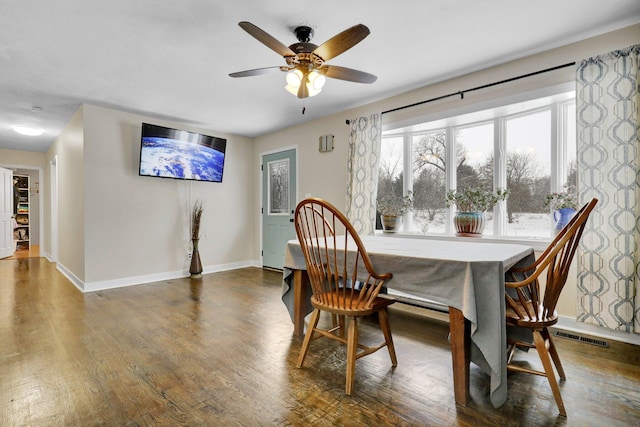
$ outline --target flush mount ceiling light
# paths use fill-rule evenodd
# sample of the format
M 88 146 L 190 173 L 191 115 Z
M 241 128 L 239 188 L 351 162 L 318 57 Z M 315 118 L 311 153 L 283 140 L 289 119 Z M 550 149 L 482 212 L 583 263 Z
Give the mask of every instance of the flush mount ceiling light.
M 12 127 L 15 132 L 23 135 L 32 136 L 37 136 L 42 135 L 44 131 L 42 129 L 34 127 L 18 125 L 13 125 Z
M 228 74 L 232 77 L 244 77 L 265 74 L 274 71 L 287 72 L 285 89 L 298 98 L 307 98 L 320 93 L 327 77 L 353 82 L 364 83 L 372 83 L 376 81 L 376 76 L 365 72 L 344 67 L 328 65 L 325 62 L 341 54 L 363 40 L 370 32 L 366 26 L 361 24 L 356 25 L 338 34 L 319 46 L 309 42 L 313 35 L 313 29 L 307 26 L 299 26 L 294 31 L 295 35 L 299 42 L 286 46 L 258 27 L 248 22 L 244 21 L 238 25 L 259 41 L 283 57 L 287 65 L 254 69 Z

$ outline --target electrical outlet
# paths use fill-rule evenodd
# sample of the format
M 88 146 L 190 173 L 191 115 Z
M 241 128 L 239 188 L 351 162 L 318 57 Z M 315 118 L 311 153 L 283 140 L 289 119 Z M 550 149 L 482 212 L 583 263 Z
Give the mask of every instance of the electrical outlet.
M 187 260 L 190 260 L 192 256 L 192 253 L 189 251 L 187 251 L 186 256 Z

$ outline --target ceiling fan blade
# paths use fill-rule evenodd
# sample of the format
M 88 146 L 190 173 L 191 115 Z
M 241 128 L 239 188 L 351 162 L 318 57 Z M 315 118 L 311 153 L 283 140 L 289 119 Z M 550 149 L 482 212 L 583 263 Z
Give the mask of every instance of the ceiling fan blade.
M 344 67 L 336 66 L 331 66 L 327 65 L 320 68 L 320 70 L 324 73 L 326 77 L 343 80 L 360 83 L 373 83 L 377 80 L 377 76 L 361 71 Z
M 368 27 L 362 24 L 358 24 L 336 35 L 315 49 L 313 53 L 317 55 L 325 61 L 327 61 L 341 54 L 361 41 L 371 33 Z
M 267 74 L 271 73 L 275 71 L 281 71 L 281 66 L 275 66 L 273 67 L 267 67 L 236 72 L 228 74 L 231 77 L 244 77 L 260 75 Z
M 283 44 L 272 36 L 267 33 L 258 27 L 251 23 L 246 21 L 242 21 L 237 24 L 252 36 L 265 45 L 280 55 L 284 57 L 289 56 L 295 56 L 295 52 L 294 52 L 287 46 Z

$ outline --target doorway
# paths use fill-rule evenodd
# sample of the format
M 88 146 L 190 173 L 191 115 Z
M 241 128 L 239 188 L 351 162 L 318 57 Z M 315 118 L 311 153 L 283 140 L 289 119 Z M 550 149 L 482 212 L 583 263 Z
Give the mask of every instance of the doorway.
M 16 250 L 13 255 L 4 259 L 41 257 L 44 249 L 43 240 L 43 229 L 44 211 L 43 202 L 40 189 L 43 181 L 43 169 L 31 166 L 11 164 L 0 164 L 0 167 L 10 170 L 13 176 L 19 176 L 28 177 L 28 186 L 25 186 L 24 192 L 19 194 L 20 200 L 27 196 L 28 216 L 28 232 L 23 237 L 28 234 L 28 244 L 22 244 L 16 245 Z M 19 216 L 26 216 L 24 214 Z M 22 228 L 25 228 L 23 224 Z
M 263 267 L 281 270 L 284 265 L 284 257 L 286 242 L 295 238 L 295 230 L 293 222 L 293 215 L 297 200 L 297 149 L 294 148 L 262 155 L 262 246 L 262 261 Z

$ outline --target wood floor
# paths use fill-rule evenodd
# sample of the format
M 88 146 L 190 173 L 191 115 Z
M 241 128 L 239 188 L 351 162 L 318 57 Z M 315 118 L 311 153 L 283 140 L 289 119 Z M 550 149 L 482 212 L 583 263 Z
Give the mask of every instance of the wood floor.
M 39 251 L 39 246 L 37 245 L 32 245 L 28 248 L 20 249 L 16 250 L 12 256 L 8 258 L 10 259 L 14 259 L 25 258 L 38 257 L 40 256 Z
M 44 258 L 0 259 L 0 426 L 173 426 L 266 426 L 283 425 L 354 426 L 403 425 L 434 426 L 541 426 L 545 425 L 594 426 L 628 426 L 640 423 L 640 352 L 636 346 L 612 342 L 610 348 L 556 339 L 568 379 L 560 384 L 569 418 L 560 418 L 545 378 L 515 373 L 509 376 L 509 397 L 503 408 L 493 409 L 488 398 L 489 378 L 473 365 L 471 372 L 471 402 L 467 407 L 455 406 L 446 323 L 395 310 L 390 315 L 399 365 L 393 370 L 385 350 L 358 360 L 353 395 L 344 395 L 344 347 L 324 339 L 313 342 L 303 369 L 294 368 L 302 339 L 292 336 L 292 324 L 280 299 L 281 274 L 254 268 L 206 275 L 200 282 L 181 279 L 85 294 L 78 291 Z M 366 338 L 379 339 L 377 326 L 372 321 L 360 328 Z M 522 354 L 518 356 L 537 364 L 534 354 Z

